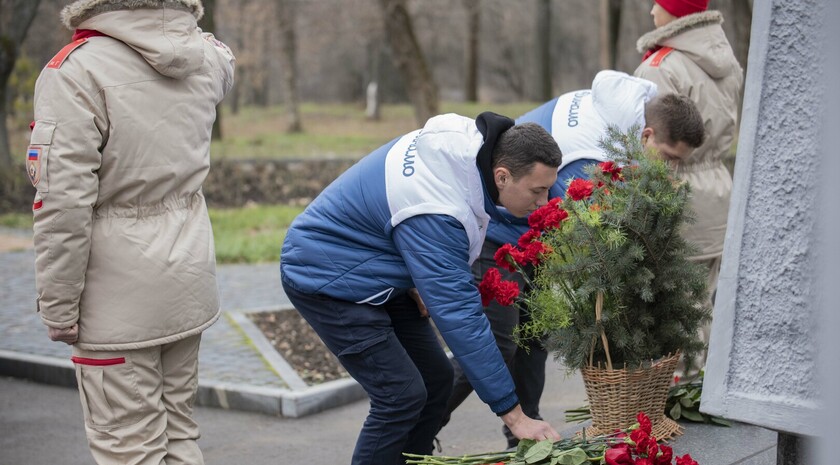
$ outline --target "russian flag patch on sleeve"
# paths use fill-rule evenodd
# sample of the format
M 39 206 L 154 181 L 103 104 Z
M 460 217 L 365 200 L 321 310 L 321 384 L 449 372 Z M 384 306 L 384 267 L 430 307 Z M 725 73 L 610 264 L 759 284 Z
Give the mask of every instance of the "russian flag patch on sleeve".
M 28 175 L 33 186 L 37 186 L 41 178 L 41 147 L 33 146 L 29 146 L 27 153 L 26 166 Z

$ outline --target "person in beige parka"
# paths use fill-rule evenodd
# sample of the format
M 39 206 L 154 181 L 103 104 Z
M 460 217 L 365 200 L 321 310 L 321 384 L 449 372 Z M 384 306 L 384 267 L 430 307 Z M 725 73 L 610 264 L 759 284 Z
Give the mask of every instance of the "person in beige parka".
M 696 104 L 704 120 L 706 131 L 706 141 L 686 157 L 671 160 L 678 176 L 690 184 L 692 191 L 691 205 L 697 222 L 686 226 L 683 236 L 698 247 L 698 255 L 692 259 L 708 266 L 709 306 L 717 285 L 726 228 L 732 181 L 731 175 L 722 162 L 730 150 L 737 131 L 737 120 L 743 80 L 743 72 L 721 27 L 723 19 L 719 11 L 706 11 L 708 0 L 656 0 L 651 11 L 656 29 L 642 36 L 637 43 L 637 49 L 645 55 L 642 63 L 635 71 L 634 75 L 655 82 L 662 93 L 671 92 L 687 96 Z M 703 331 L 704 342 L 708 343 L 709 331 L 709 325 Z M 705 362 L 702 358 L 694 361 L 701 366 Z
M 197 389 L 197 357 L 201 333 L 220 316 L 212 231 L 201 187 L 209 169 L 209 147 L 216 106 L 233 84 L 234 56 L 226 46 L 196 26 L 204 10 L 200 0 L 79 0 L 63 8 L 62 21 L 74 33 L 73 40 L 46 65 L 36 83 L 34 106 L 35 119 L 26 159 L 28 173 L 37 191 L 33 205 L 37 307 L 51 339 L 71 344 L 89 444 L 97 463 L 152 464 L 204 463 L 195 441 L 200 434 L 191 412 Z

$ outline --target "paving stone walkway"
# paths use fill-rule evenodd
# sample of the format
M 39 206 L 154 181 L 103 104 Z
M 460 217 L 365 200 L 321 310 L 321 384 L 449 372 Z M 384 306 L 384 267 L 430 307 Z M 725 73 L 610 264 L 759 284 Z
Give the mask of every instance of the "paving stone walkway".
M 210 382 L 233 383 L 259 387 L 286 388 L 285 383 L 269 367 L 242 331 L 229 318 L 227 311 L 275 308 L 289 303 L 280 285 L 278 263 L 259 265 L 230 265 L 217 267 L 223 313 L 219 320 L 204 333 L 200 353 L 200 380 Z M 29 250 L 0 253 L 0 350 L 69 360 L 71 350 L 67 345 L 50 341 L 45 328 L 35 311 L 34 252 Z

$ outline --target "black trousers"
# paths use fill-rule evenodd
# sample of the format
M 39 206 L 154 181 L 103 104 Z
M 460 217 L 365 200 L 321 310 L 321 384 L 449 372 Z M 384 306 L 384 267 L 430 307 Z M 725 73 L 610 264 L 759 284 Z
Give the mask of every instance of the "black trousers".
M 395 296 L 384 305 L 374 306 L 343 301 L 320 295 L 303 294 L 284 280 L 283 287 L 291 302 L 335 355 L 350 375 L 360 383 L 370 398 L 370 410 L 360 432 L 352 458 L 352 465 L 396 465 L 405 463 L 403 452 L 426 455 L 432 454 L 434 439 L 451 392 L 453 373 L 450 362 L 439 342 L 428 317 L 422 317 L 415 301 L 405 294 Z
M 502 306 L 494 300 L 485 310 L 498 346 L 515 382 L 517 395 L 524 413 L 531 418 L 540 419 L 539 404 L 545 386 L 545 367 L 548 354 L 539 341 L 530 340 L 527 348 L 517 346 L 513 339 L 513 332 L 516 325 L 528 318 L 527 313 L 512 306 Z M 448 423 L 454 410 L 473 392 L 473 388 L 455 359 L 452 360 L 455 376 L 452 394 L 449 399 L 441 427 L 442 428 Z M 476 282 L 480 281 L 487 269 L 496 266 L 494 255 L 499 246 L 490 242 L 485 242 L 480 256 L 473 265 L 472 269 Z M 523 290 L 526 282 L 519 274 L 500 270 L 503 279 L 517 281 Z M 503 432 L 507 438 L 509 447 L 515 447 L 519 441 L 510 432 L 507 427 L 503 425 Z

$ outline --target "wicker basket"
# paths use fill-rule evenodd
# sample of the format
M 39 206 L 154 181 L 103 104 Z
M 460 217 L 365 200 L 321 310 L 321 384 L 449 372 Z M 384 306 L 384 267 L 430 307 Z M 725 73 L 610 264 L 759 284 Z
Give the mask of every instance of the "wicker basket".
M 613 433 L 617 430 L 624 430 L 636 422 L 636 415 L 640 412 L 644 412 L 650 417 L 653 428 L 652 435 L 660 440 L 666 440 L 682 434 L 682 428 L 675 422 L 665 416 L 664 411 L 671 379 L 680 357 L 679 353 L 652 362 L 650 366 L 633 369 L 612 369 L 590 366 L 581 369 L 592 415 L 592 426 L 585 432 L 590 436 Z

